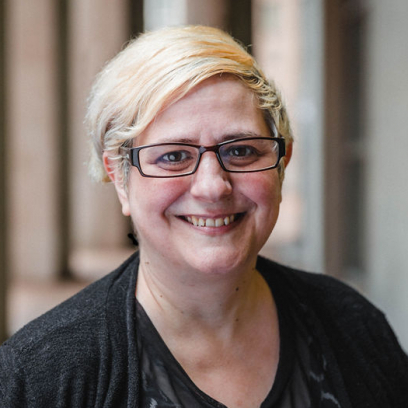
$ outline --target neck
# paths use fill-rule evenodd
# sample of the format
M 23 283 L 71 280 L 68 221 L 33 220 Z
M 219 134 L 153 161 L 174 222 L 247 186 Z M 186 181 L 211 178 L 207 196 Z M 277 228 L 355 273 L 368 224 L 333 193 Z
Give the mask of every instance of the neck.
M 163 335 L 172 331 L 178 335 L 190 336 L 194 333 L 216 333 L 216 336 L 233 337 L 242 325 L 247 320 L 266 304 L 270 307 L 272 297 L 266 283 L 255 268 L 256 259 L 239 269 L 225 273 L 205 273 L 198 271 L 182 270 L 178 267 L 173 269 L 168 265 L 162 267 L 145 259 L 142 251 L 139 269 L 136 297 L 143 306 L 159 332 Z

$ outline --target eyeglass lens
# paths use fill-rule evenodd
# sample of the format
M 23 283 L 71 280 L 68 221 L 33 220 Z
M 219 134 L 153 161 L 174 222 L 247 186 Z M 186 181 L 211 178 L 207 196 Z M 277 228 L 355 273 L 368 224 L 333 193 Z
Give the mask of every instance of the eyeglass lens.
M 226 170 L 237 172 L 247 172 L 260 170 L 275 167 L 279 159 L 279 143 L 272 139 L 258 139 L 254 138 L 237 140 L 220 145 L 218 150 L 220 158 Z M 161 177 L 170 177 L 184 174 L 188 174 L 194 171 L 197 165 L 200 155 L 199 147 L 179 144 L 164 144 L 155 146 L 147 146 L 140 149 L 139 154 L 139 163 L 142 171 L 145 175 Z

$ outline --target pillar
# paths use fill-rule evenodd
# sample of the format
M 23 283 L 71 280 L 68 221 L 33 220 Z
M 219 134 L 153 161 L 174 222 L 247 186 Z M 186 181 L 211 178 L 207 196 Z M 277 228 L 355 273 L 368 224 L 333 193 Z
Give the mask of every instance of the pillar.
M 88 175 L 87 163 L 89 155 L 88 139 L 84 125 L 84 119 L 86 112 L 86 101 L 95 76 L 107 61 L 119 52 L 130 37 L 129 32 L 128 2 L 124 0 L 113 1 L 109 0 L 73 0 L 70 4 L 70 48 L 69 52 L 70 68 L 70 153 L 70 242 L 70 269 L 76 274 L 91 278 L 95 278 L 107 272 L 119 263 L 125 256 L 123 249 L 127 242 L 128 220 L 122 216 L 113 185 L 100 185 L 93 182 Z
M 7 83 L 5 75 L 5 41 L 6 43 L 5 31 L 6 17 L 5 19 L 6 6 L 5 1 L 0 0 L 0 27 L 4 27 L 0 32 L 0 175 L 0 192 L 5 192 L 7 188 L 7 173 L 8 169 L 6 161 L 7 160 L 6 145 L 6 85 Z M 6 300 L 8 277 L 7 246 L 7 223 L 6 194 L 0 194 L 0 345 L 6 338 L 6 328 L 7 324 L 6 315 Z
M 39 0 L 34 3 L 23 0 L 8 1 L 7 38 L 8 120 L 8 186 L 7 195 L 9 212 L 8 217 L 9 224 L 8 239 L 11 273 L 15 276 L 25 278 L 47 279 L 53 276 L 58 268 L 59 251 L 57 195 L 59 157 L 55 153 L 58 144 L 56 119 L 57 115 L 56 93 L 56 17 L 55 2 L 51 0 Z

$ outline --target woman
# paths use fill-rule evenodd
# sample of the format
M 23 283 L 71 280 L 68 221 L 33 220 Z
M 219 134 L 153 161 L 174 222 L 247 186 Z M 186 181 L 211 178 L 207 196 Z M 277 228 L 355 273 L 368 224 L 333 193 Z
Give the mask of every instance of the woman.
M 266 407 L 288 408 L 311 407 L 408 407 L 408 360 L 382 314 L 353 290 L 330 278 L 293 270 L 257 256 L 273 229 L 278 216 L 284 170 L 291 158 L 292 136 L 285 109 L 275 86 L 267 81 L 251 56 L 227 34 L 209 27 L 169 28 L 140 36 L 105 67 L 93 87 L 87 119 L 93 142 L 92 174 L 99 180 L 112 179 L 125 216 L 130 216 L 141 249 L 114 272 L 26 327 L 2 346 L 0 357 L 0 403 L 6 407 Z

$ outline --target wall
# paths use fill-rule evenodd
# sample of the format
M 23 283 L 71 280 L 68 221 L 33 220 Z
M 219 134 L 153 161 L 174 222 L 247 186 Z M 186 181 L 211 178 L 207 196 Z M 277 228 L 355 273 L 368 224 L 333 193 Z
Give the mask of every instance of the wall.
M 366 132 L 368 155 L 367 178 L 367 207 L 366 220 L 368 241 L 367 250 L 367 263 L 370 279 L 368 288 L 370 296 L 386 313 L 398 334 L 406 350 L 408 350 L 408 193 L 408 56 L 407 48 L 408 28 L 406 22 L 408 18 L 408 2 L 404 0 L 394 0 L 387 2 L 379 0 L 372 0 L 367 3 L 368 20 L 367 43 L 366 78 L 365 82 L 367 113 Z

